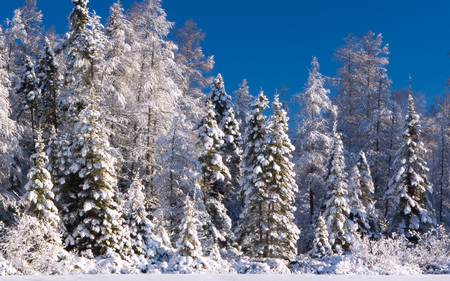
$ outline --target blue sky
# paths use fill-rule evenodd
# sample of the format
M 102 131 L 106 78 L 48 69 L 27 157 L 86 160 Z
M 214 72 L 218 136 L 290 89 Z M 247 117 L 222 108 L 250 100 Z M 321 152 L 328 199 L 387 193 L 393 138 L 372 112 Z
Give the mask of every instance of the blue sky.
M 389 77 L 393 80 L 392 89 L 408 88 L 408 76 L 411 72 L 413 90 L 425 94 L 429 103 L 446 90 L 445 83 L 450 74 L 450 57 L 446 57 L 450 50 L 450 23 L 448 16 L 450 9 L 450 1 L 440 0 L 423 1 L 416 0 L 406 1 L 316 0 L 312 1 L 300 0 L 281 0 L 275 1 L 253 0 L 164 0 L 163 5 L 169 20 L 175 22 L 176 27 L 181 27 L 187 19 L 192 18 L 206 33 L 203 49 L 205 54 L 215 56 L 216 65 L 213 74 L 222 73 L 227 91 L 231 94 L 243 79 L 247 79 L 253 96 L 262 89 L 270 96 L 284 84 L 289 88 L 288 94 L 293 94 L 302 90 L 308 76 L 308 68 L 313 55 L 317 56 L 323 74 L 334 77 L 339 65 L 333 58 L 334 50 L 343 44 L 343 39 L 350 33 L 360 37 L 369 30 L 383 34 L 385 44 L 389 42 L 390 56 L 390 64 L 387 68 Z M 65 33 L 67 26 L 67 18 L 72 8 L 70 0 L 37 0 L 38 6 L 43 12 L 45 26 L 54 25 L 58 33 Z M 116 0 L 91 0 L 89 6 L 106 20 L 109 7 Z M 0 19 L 12 18 L 14 9 L 21 5 L 22 0 L 12 0 L 2 4 Z M 128 8 L 133 0 L 122 0 L 124 7 Z

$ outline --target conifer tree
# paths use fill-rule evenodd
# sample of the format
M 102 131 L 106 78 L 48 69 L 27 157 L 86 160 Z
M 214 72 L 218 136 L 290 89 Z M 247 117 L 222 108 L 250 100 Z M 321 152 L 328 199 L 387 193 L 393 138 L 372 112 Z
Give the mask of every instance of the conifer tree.
M 328 240 L 329 238 L 329 234 L 326 227 L 325 221 L 322 215 L 319 215 L 319 216 L 316 223 L 315 233 L 315 237 L 313 241 L 313 247 L 309 253 L 313 258 L 319 258 L 333 254 L 333 251 L 331 246 Z
M 394 205 L 389 209 L 388 218 L 389 223 L 388 230 L 392 232 L 404 233 L 406 237 L 412 241 L 417 241 L 417 236 L 416 232 L 425 232 L 434 224 L 433 217 L 434 213 L 427 194 L 432 192 L 432 187 L 427 178 L 428 167 L 424 159 L 424 155 L 426 150 L 421 140 L 421 129 L 419 117 L 414 108 L 414 103 L 411 92 L 408 97 L 408 110 L 403 129 L 403 144 L 398 151 L 394 162 L 395 172 L 389 183 L 389 189 L 386 193 L 387 198 L 392 198 Z
M 28 124 L 30 124 L 31 130 L 32 135 L 34 135 L 38 127 L 37 125 L 37 121 L 40 117 L 36 114 L 37 112 L 37 106 L 39 102 L 40 98 L 40 91 L 38 83 L 38 78 L 36 77 L 35 66 L 30 57 L 26 56 L 24 58 L 24 64 L 19 80 L 20 78 L 16 91 L 17 95 L 21 97 L 22 101 L 22 107 L 20 111 L 18 117 L 22 115 L 22 112 L 29 111 L 28 116 L 29 120 Z
M 180 237 L 177 243 L 177 252 L 179 256 L 185 256 L 194 259 L 200 258 L 202 255 L 202 247 L 198 235 L 198 230 L 200 223 L 198 219 L 194 215 L 194 207 L 189 197 L 187 196 L 185 206 L 185 215 L 180 226 Z
M 36 217 L 42 222 L 54 228 L 58 227 L 59 223 L 59 218 L 58 211 L 54 203 L 55 195 L 54 197 L 52 180 L 50 172 L 46 168 L 48 160 L 47 156 L 44 150 L 44 144 L 39 131 L 38 130 L 36 142 L 35 140 L 36 153 L 31 156 L 34 163 L 28 174 L 29 181 L 24 187 L 26 191 L 25 197 L 29 205 L 29 212 Z
M 241 135 L 244 135 L 245 131 L 245 129 L 247 126 L 247 119 L 249 115 L 250 109 L 250 105 L 252 101 L 252 97 L 249 92 L 249 86 L 247 85 L 247 81 L 248 80 L 244 79 L 239 86 L 238 90 L 234 91 L 233 93 L 235 97 L 236 100 L 234 104 L 235 114 L 236 112 L 236 117 L 239 122 Z
M 59 126 L 60 120 L 58 105 L 60 98 L 60 92 L 62 85 L 62 78 L 59 72 L 59 66 L 56 59 L 55 54 L 52 50 L 50 40 L 46 37 L 45 40 L 44 49 L 41 54 L 38 61 L 39 63 L 36 69 L 36 76 L 39 80 L 39 87 L 42 100 L 41 104 L 39 105 L 40 115 L 42 115 L 41 121 L 44 128 L 53 127 L 57 131 Z
M 269 134 L 266 122 L 266 118 L 263 114 L 263 110 L 268 107 L 268 101 L 262 90 L 252 105 L 252 110 L 248 119 L 248 125 L 245 137 L 246 148 L 243 155 L 242 168 L 243 173 L 241 187 L 241 195 L 243 202 L 243 209 L 240 218 L 237 231 L 238 239 L 244 253 L 253 256 L 260 257 L 265 255 L 264 250 L 264 223 L 266 218 L 262 215 L 266 206 L 263 206 L 263 199 L 266 194 L 264 178 L 262 167 L 260 161 L 267 149 L 265 141 Z
M 335 122 L 333 128 L 333 137 L 328 157 L 326 161 L 324 177 L 327 191 L 325 199 L 325 210 L 323 214 L 330 235 L 329 240 L 334 252 L 338 254 L 342 254 L 349 251 L 351 246 L 357 238 L 356 229 L 357 229 L 351 220 L 349 220 L 350 210 L 347 177 L 345 170 L 345 163 L 343 145 L 340 135 L 337 131 L 337 122 Z
M 286 111 L 282 109 L 282 105 L 279 101 L 276 95 L 273 104 L 273 114 L 270 119 L 270 132 L 265 141 L 267 150 L 264 156 L 264 160 L 260 160 L 262 166 L 264 181 L 267 197 L 263 198 L 263 203 L 268 208 L 265 210 L 266 221 L 264 222 L 267 227 L 264 231 L 264 255 L 273 258 L 293 259 L 297 253 L 297 248 L 296 244 L 299 237 L 300 231 L 293 221 L 295 208 L 293 204 L 295 200 L 295 194 L 298 190 L 295 180 L 294 165 L 291 161 L 292 156 L 291 154 L 294 149 L 287 134 L 288 128 L 288 119 Z
M 229 247 L 232 239 L 231 224 L 231 220 L 227 214 L 226 209 L 223 203 L 224 198 L 228 193 L 226 182 L 231 177 L 228 168 L 224 165 L 220 151 L 224 143 L 224 133 L 219 128 L 215 119 L 215 113 L 212 101 L 207 101 L 207 114 L 203 119 L 198 130 L 198 146 L 200 149 L 199 161 L 201 166 L 202 176 L 200 180 L 200 184 L 205 196 L 205 205 L 210 216 L 211 222 L 208 236 L 214 237 L 214 243 L 218 243 L 223 247 Z
M 74 135 L 78 136 L 78 141 L 73 144 L 73 161 L 69 171 L 79 177 L 76 181 L 69 184 L 68 188 L 76 191 L 76 198 L 73 198 L 73 208 L 70 213 L 71 225 L 67 228 L 69 236 L 66 240 L 68 246 L 89 257 L 93 257 L 105 255 L 111 252 L 116 252 L 125 257 L 130 254 L 129 238 L 123 226 L 122 212 L 121 207 L 118 203 L 119 198 L 118 194 L 116 173 L 114 167 L 116 159 L 112 154 L 110 146 L 99 119 L 99 112 L 95 107 L 95 103 L 91 102 L 91 104 L 80 112 L 79 120 L 74 129 Z
M 131 245 L 134 252 L 137 256 L 147 261 L 155 258 L 158 259 L 159 249 L 161 247 L 161 243 L 154 234 L 154 224 L 149 220 L 147 211 L 145 208 L 145 195 L 143 192 L 143 186 L 138 178 L 135 177 L 125 195 L 124 209 L 125 213 L 125 224 L 129 227 L 130 231 Z

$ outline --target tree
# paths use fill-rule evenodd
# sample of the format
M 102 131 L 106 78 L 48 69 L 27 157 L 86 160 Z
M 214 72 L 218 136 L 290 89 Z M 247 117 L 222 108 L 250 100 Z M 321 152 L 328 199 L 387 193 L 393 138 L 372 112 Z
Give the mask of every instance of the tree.
M 322 215 L 319 215 L 319 216 L 316 223 L 315 233 L 315 237 L 313 241 L 313 247 L 309 253 L 313 258 L 320 258 L 322 257 L 331 255 L 333 252 L 331 246 L 328 241 L 329 237 L 329 234 L 326 227 L 325 221 Z
M 205 38 L 205 34 L 191 18 L 185 22 L 184 27 L 175 29 L 175 43 L 179 46 L 179 50 L 176 54 L 176 61 L 184 67 L 184 75 L 181 88 L 185 97 L 187 96 L 195 100 L 199 98 L 203 97 L 202 89 L 203 89 L 210 85 L 212 81 L 212 77 L 205 77 L 205 73 L 208 73 L 214 67 L 214 56 L 205 57 L 200 44 Z
M 121 214 L 121 207 L 118 203 L 118 194 L 116 173 L 114 167 L 116 160 L 113 155 L 99 118 L 99 114 L 94 102 L 80 112 L 79 120 L 74 129 L 74 135 L 78 136 L 78 141 L 73 144 L 73 161 L 70 167 L 70 172 L 80 177 L 67 187 L 77 191 L 73 204 L 73 208 L 70 212 L 70 223 L 67 227 L 68 235 L 66 242 L 69 248 L 75 248 L 77 252 L 90 257 L 95 257 L 105 255 L 115 251 L 125 258 L 129 253 L 129 240 L 123 227 L 123 220 Z
M 40 101 L 40 95 L 41 95 L 38 83 L 38 79 L 35 72 L 35 66 L 32 62 L 30 57 L 26 56 L 24 58 L 24 66 L 21 73 L 16 91 L 16 95 L 20 97 L 22 102 L 22 107 L 18 114 L 18 119 L 24 111 L 29 111 L 29 117 L 31 128 L 31 133 L 34 138 L 36 131 L 38 127 L 37 122 L 40 116 L 37 115 L 38 104 Z
M 245 78 L 239 86 L 239 89 L 233 92 L 234 95 L 236 100 L 234 104 L 235 114 L 236 112 L 236 117 L 239 122 L 241 135 L 245 134 L 245 129 L 247 126 L 247 119 L 249 115 L 250 107 L 250 105 L 252 101 L 252 97 L 249 92 L 249 86 L 247 85 L 247 81 Z
M 291 154 L 294 149 L 287 134 L 288 128 L 288 120 L 286 111 L 282 109 L 282 104 L 279 102 L 277 94 L 272 105 L 273 113 L 270 119 L 270 132 L 265 141 L 267 150 L 264 156 L 265 159 L 259 159 L 262 166 L 264 181 L 263 183 L 266 190 L 267 197 L 263 197 L 263 203 L 266 207 L 264 224 L 267 226 L 264 229 L 264 256 L 274 258 L 293 259 L 297 253 L 297 248 L 296 244 L 300 233 L 300 231 L 293 221 L 295 208 L 293 204 L 295 200 L 295 194 L 298 190 L 295 180 L 294 165 L 291 161 L 292 156 Z
M 42 119 L 43 127 L 45 128 L 53 126 L 57 132 L 60 121 L 60 116 L 58 103 L 60 102 L 60 98 L 62 85 L 62 78 L 59 72 L 59 66 L 56 59 L 55 54 L 52 49 L 49 39 L 46 36 L 45 41 L 44 49 L 41 54 L 38 61 L 39 63 L 36 67 L 36 76 L 39 82 L 39 88 L 42 101 L 39 108 L 41 111 L 39 115 Z
M 125 217 L 125 224 L 129 227 L 130 231 L 131 245 L 135 255 L 136 255 L 142 260 L 143 264 L 139 266 L 145 271 L 147 265 L 150 260 L 161 260 L 164 255 L 162 243 L 154 234 L 154 225 L 148 218 L 149 215 L 145 207 L 145 195 L 143 191 L 143 186 L 138 178 L 135 177 L 125 195 L 124 201 Z
M 408 111 L 403 128 L 403 144 L 398 151 L 394 162 L 395 172 L 389 183 L 389 189 L 386 193 L 387 198 L 392 198 L 394 205 L 389 211 L 388 216 L 389 225 L 388 230 L 392 232 L 404 233 L 407 238 L 412 241 L 417 241 L 418 238 L 416 232 L 426 232 L 433 224 L 433 218 L 434 213 L 428 198 L 427 192 L 432 192 L 432 187 L 427 178 L 428 169 L 424 157 L 426 150 L 420 138 L 421 128 L 418 114 L 415 112 L 413 97 L 409 93 L 408 100 Z
M 199 225 L 199 221 L 194 217 L 193 206 L 188 196 L 186 200 L 185 212 L 185 216 L 180 227 L 181 234 L 177 246 L 179 255 L 184 256 L 188 256 L 194 258 L 201 257 L 202 255 L 201 243 L 198 239 L 198 235 L 197 230 Z
M 28 174 L 28 181 L 24 188 L 26 191 L 25 197 L 28 204 L 29 212 L 36 217 L 46 225 L 53 227 L 55 230 L 59 225 L 59 218 L 58 211 L 54 203 L 55 196 L 52 189 L 53 189 L 51 174 L 46 168 L 48 160 L 47 156 L 44 150 L 44 144 L 39 131 L 38 131 L 35 143 L 36 153 L 31 156 L 34 163 Z
M 324 177 L 327 191 L 325 199 L 325 210 L 323 214 L 330 235 L 329 240 L 334 252 L 338 254 L 342 254 L 350 251 L 350 248 L 357 238 L 356 231 L 357 228 L 349 218 L 350 212 L 348 189 L 347 175 L 345 171 L 345 161 L 342 141 L 340 135 L 337 131 L 337 122 L 335 122 L 333 128 L 333 137 L 328 157 L 326 161 Z
M 330 91 L 324 88 L 325 78 L 319 71 L 319 64 L 317 58 L 313 57 L 311 64 L 311 69 L 309 73 L 309 77 L 303 93 L 298 93 L 294 98 L 300 103 L 300 108 L 297 116 L 299 121 L 296 131 L 297 134 L 294 143 L 296 146 L 295 156 L 296 170 L 299 186 L 306 189 L 309 193 L 309 198 L 304 200 L 309 200 L 309 218 L 310 224 L 313 224 L 313 219 L 317 210 L 317 206 L 321 206 L 319 198 L 323 198 L 324 192 L 324 184 L 322 175 L 325 171 L 323 164 L 326 159 L 331 140 L 328 125 L 330 115 L 335 114 L 335 110 L 328 96 Z
M 230 191 L 225 182 L 230 179 L 229 169 L 224 164 L 220 151 L 224 143 L 224 133 L 218 126 L 216 121 L 214 107 L 212 101 L 207 101 L 207 114 L 202 120 L 198 129 L 198 134 L 199 160 L 202 173 L 200 181 L 200 185 L 205 196 L 205 205 L 209 214 L 211 219 L 211 223 L 208 236 L 214 237 L 214 244 L 218 243 L 221 247 L 225 248 L 230 246 L 232 238 L 231 225 L 231 220 L 227 214 L 226 209 L 223 203 L 224 197 L 228 195 Z
M 248 119 L 248 127 L 246 128 L 245 141 L 246 147 L 243 156 L 243 160 L 241 165 L 243 173 L 241 187 L 241 196 L 243 203 L 243 208 L 237 229 L 238 241 L 241 246 L 244 253 L 253 256 L 264 256 L 264 227 L 265 216 L 263 218 L 263 197 L 265 193 L 265 187 L 262 168 L 259 158 L 263 157 L 266 150 L 265 140 L 269 134 L 266 122 L 266 118 L 263 114 L 263 110 L 268 107 L 268 102 L 262 90 L 252 105 L 252 110 Z

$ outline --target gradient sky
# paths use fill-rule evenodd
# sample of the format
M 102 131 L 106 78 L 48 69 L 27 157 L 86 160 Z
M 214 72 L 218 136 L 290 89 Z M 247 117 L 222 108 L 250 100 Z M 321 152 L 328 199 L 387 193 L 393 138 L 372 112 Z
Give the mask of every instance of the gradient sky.
M 313 55 L 318 58 L 322 73 L 329 76 L 335 76 L 339 65 L 333 58 L 335 49 L 343 45 L 343 39 L 350 33 L 359 37 L 369 30 L 383 34 L 384 42 L 389 44 L 390 51 L 388 73 L 393 82 L 392 89 L 408 88 L 408 74 L 412 73 L 412 86 L 414 91 L 422 92 L 430 103 L 446 90 L 445 83 L 450 74 L 450 59 L 447 55 L 450 51 L 450 1 L 442 0 L 425 1 L 421 0 L 399 1 L 393 0 L 369 1 L 353 0 L 280 0 L 276 1 L 254 0 L 163 0 L 163 5 L 169 20 L 175 22 L 176 27 L 181 27 L 187 19 L 192 18 L 206 34 L 203 46 L 205 55 L 214 55 L 216 63 L 212 74 L 222 73 L 227 92 L 231 94 L 246 77 L 252 94 L 256 95 L 261 88 L 270 96 L 285 84 L 289 90 L 288 95 L 302 91 L 308 76 L 308 68 Z M 67 17 L 72 10 L 71 0 L 37 0 L 38 8 L 42 10 L 46 27 L 54 25 L 58 34 L 67 31 Z M 102 16 L 105 23 L 109 7 L 117 0 L 91 0 L 88 6 Z M 9 0 L 1 4 L 0 19 L 12 18 L 13 10 L 22 4 L 22 0 Z M 120 0 L 126 9 L 132 4 L 133 0 Z

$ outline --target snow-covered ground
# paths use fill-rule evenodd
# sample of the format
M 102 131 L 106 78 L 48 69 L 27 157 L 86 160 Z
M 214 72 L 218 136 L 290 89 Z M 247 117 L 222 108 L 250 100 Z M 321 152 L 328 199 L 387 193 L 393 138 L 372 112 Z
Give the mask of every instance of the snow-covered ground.
M 284 275 L 262 274 L 241 275 L 235 274 L 223 274 L 219 275 L 199 274 L 188 274 L 184 275 L 174 274 L 144 274 L 134 275 L 131 274 L 127 275 L 75 275 L 41 276 L 21 276 L 1 277 L 2 281 L 24 280 L 39 281 L 54 281 L 58 280 L 65 281 L 142 281 L 201 281 L 205 280 L 212 281 L 292 281 L 351 281 L 363 280 L 378 281 L 420 281 L 424 280 L 435 281 L 445 281 L 450 280 L 450 275 L 413 275 L 393 276 L 371 275 L 304 275 L 288 274 Z

